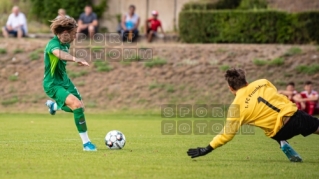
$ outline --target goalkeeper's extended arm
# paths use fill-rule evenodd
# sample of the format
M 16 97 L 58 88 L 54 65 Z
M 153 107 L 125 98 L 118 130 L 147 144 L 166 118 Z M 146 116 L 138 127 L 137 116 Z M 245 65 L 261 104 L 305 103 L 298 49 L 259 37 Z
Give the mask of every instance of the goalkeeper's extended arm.
M 187 152 L 188 156 L 192 157 L 190 158 L 194 158 L 198 157 L 203 156 L 213 151 L 214 150 L 212 146 L 211 148 L 211 145 L 206 146 L 208 147 L 200 147 L 193 149 L 189 149 Z

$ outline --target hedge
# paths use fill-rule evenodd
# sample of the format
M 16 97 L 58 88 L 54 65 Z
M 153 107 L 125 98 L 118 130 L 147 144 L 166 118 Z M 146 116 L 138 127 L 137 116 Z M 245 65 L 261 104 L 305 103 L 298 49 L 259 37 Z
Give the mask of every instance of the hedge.
M 278 11 L 254 11 L 221 10 L 217 11 L 182 11 L 179 16 L 179 31 L 181 40 L 188 43 L 278 43 L 301 44 L 306 43 L 319 42 L 319 33 L 317 33 L 317 29 L 319 29 L 319 12 L 304 12 L 291 14 L 289 13 Z
M 207 10 L 220 9 L 218 10 L 225 9 L 236 9 L 240 4 L 242 0 L 220 0 L 216 2 L 206 1 L 202 1 L 190 2 L 183 5 L 182 11 L 195 10 Z

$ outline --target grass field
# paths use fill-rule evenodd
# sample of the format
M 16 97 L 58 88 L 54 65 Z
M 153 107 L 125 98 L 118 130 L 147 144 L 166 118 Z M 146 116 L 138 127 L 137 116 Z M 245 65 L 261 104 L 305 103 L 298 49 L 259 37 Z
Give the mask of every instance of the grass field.
M 276 142 L 266 137 L 261 130 L 255 130 L 255 135 L 238 135 L 231 142 L 208 155 L 194 160 L 189 158 L 186 154 L 187 148 L 207 145 L 213 137 L 212 135 L 201 136 L 197 135 L 175 135 L 167 136 L 161 134 L 161 119 L 158 115 L 102 114 L 87 114 L 87 120 L 90 138 L 98 147 L 98 152 L 83 152 L 80 139 L 75 128 L 72 114 L 60 112 L 55 117 L 48 114 L 0 114 L 0 163 L 0 179 L 20 178 L 27 179 L 41 178 L 51 179 L 64 178 L 68 179 L 87 178 L 115 178 L 119 179 L 126 178 L 136 179 L 143 178 L 183 178 L 222 178 L 227 179 L 238 178 L 319 178 L 319 149 L 318 136 L 312 136 L 305 138 L 299 136 L 289 141 L 304 159 L 304 163 L 291 163 L 281 151 Z M 107 132 L 114 129 L 120 130 L 125 134 L 127 142 L 124 150 L 110 151 L 104 144 L 104 137 Z

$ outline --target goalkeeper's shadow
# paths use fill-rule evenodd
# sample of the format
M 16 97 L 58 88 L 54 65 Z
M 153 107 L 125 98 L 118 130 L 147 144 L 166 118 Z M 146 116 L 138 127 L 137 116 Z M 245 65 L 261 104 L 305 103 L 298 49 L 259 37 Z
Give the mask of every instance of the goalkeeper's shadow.
M 216 161 L 223 163 L 232 163 L 234 162 L 239 163 L 237 162 L 244 163 L 252 162 L 255 163 L 265 163 L 269 164 L 288 163 L 304 163 L 319 164 L 319 161 L 311 160 L 306 160 L 302 162 L 291 162 L 287 159 L 269 159 L 265 160 L 259 159 L 240 159 L 236 160 L 224 159 L 220 159 L 216 160 L 207 158 L 197 158 L 199 159 L 194 159 L 191 161 L 198 162 L 212 162 L 216 163 Z

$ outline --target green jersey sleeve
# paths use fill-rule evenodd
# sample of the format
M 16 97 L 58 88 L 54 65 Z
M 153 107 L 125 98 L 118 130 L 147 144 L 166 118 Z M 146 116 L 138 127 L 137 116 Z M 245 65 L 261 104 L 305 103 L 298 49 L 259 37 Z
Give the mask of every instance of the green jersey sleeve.
M 57 49 L 61 50 L 61 45 L 59 41 L 55 39 L 54 39 L 50 41 L 47 46 L 46 51 L 47 52 L 51 53 L 55 50 Z

